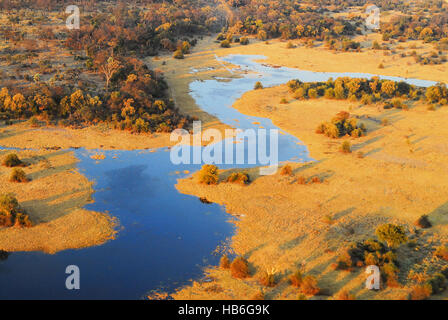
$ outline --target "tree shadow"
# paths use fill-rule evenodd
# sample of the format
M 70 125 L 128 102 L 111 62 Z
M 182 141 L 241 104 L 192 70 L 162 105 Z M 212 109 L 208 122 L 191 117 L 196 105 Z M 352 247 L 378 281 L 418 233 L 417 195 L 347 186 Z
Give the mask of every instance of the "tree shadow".
M 22 208 L 24 208 L 26 212 L 30 217 L 34 225 L 42 223 L 46 223 L 66 215 L 76 209 L 82 207 L 79 205 L 88 199 L 88 195 L 91 189 L 87 187 L 74 190 L 49 197 L 43 200 L 33 200 L 25 201 L 20 204 Z M 82 194 L 74 198 L 73 194 Z M 65 200 L 61 201 L 58 200 L 68 198 L 66 197 L 71 197 Z
M 434 210 L 432 212 L 428 213 L 428 217 L 432 225 L 447 225 L 448 223 L 448 202 L 447 202 L 445 203 Z
M 363 142 L 356 144 L 352 146 L 352 151 L 356 151 L 361 149 L 384 138 L 384 135 L 379 135 Z
M 297 246 L 305 239 L 306 239 L 307 235 L 301 235 L 291 240 L 287 241 L 282 244 L 279 245 L 279 249 L 282 250 L 288 250 L 293 248 Z

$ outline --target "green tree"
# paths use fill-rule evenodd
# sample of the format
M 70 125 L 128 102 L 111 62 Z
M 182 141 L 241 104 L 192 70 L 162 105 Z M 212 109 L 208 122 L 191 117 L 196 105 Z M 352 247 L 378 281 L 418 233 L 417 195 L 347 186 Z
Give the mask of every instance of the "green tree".
M 407 236 L 406 236 L 404 228 L 401 226 L 396 225 L 392 224 L 383 224 L 378 227 L 375 232 L 378 238 L 382 241 L 386 242 L 389 247 L 391 248 L 395 248 L 404 243 L 408 240 Z

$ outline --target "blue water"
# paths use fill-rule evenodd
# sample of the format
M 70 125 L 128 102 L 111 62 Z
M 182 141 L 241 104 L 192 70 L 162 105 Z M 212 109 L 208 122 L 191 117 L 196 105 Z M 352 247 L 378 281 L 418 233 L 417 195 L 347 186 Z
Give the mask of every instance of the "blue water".
M 199 169 L 200 165 L 173 165 L 170 161 L 170 152 L 166 149 L 159 149 L 155 152 L 145 151 L 102 151 L 107 157 L 99 162 L 90 158 L 91 152 L 81 149 L 74 151 L 80 161 L 79 168 L 90 180 L 95 181 L 94 203 L 87 205 L 86 209 L 109 213 L 120 220 L 120 226 L 117 238 L 100 246 L 77 250 L 68 250 L 51 255 L 38 252 L 26 253 L 11 253 L 7 259 L 0 262 L 0 299 L 141 299 L 151 290 L 160 289 L 170 292 L 194 279 L 201 278 L 203 266 L 218 264 L 219 256 L 213 253 L 218 246 L 227 243 L 234 230 L 231 218 L 220 205 L 204 204 L 196 197 L 180 194 L 175 188 L 176 180 L 187 175 L 174 172 L 186 170 L 192 172 Z M 263 56 L 251 56 L 233 55 L 222 59 L 251 72 L 240 78 L 225 81 L 221 79 L 191 82 L 191 94 L 199 106 L 207 112 L 216 116 L 223 122 L 242 129 L 257 129 L 261 126 L 267 129 L 277 129 L 269 119 L 244 116 L 231 107 L 234 101 L 247 91 L 252 89 L 256 81 L 261 80 L 265 87 L 284 83 L 292 79 L 299 79 L 303 81 L 324 81 L 331 77 L 346 76 L 369 77 L 373 75 L 357 74 L 316 73 L 287 68 L 271 68 L 252 61 Z M 296 138 L 286 133 L 279 136 L 279 160 L 310 161 L 307 148 Z M 68 291 L 65 287 L 65 268 L 71 264 L 78 265 L 81 273 L 81 290 Z M 426 86 L 435 82 L 407 79 L 409 83 Z M 392 77 L 382 77 L 395 80 L 406 80 Z M 235 165 L 244 168 L 250 165 Z

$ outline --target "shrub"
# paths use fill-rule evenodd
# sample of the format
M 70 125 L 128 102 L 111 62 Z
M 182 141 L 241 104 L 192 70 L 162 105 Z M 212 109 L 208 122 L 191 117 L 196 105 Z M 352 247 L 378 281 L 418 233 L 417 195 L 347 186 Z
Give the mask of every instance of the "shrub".
M 287 164 L 283 166 L 280 172 L 281 175 L 287 176 L 291 176 L 292 174 L 292 170 L 291 166 Z
M 324 93 L 324 97 L 328 99 L 334 99 L 335 97 L 335 92 L 333 88 L 329 88 L 327 89 L 326 89 Z
M 40 126 L 39 122 L 36 117 L 31 117 L 28 121 L 28 123 L 31 127 L 36 128 Z
M 230 41 L 228 40 L 223 40 L 220 44 L 221 47 L 224 48 L 230 48 Z
M 351 150 L 351 146 L 350 142 L 346 140 L 347 141 L 344 141 L 341 145 L 341 152 L 345 153 L 349 153 L 353 152 Z
M 322 133 L 329 137 L 333 138 L 337 138 L 341 137 L 345 135 L 350 135 L 353 137 L 359 137 L 364 135 L 366 131 L 365 125 L 361 123 L 358 127 L 357 118 L 350 118 L 350 114 L 345 111 L 341 111 L 333 118 L 331 122 L 326 122 L 319 124 L 316 130 L 316 133 Z
M 218 184 L 219 179 L 218 172 L 218 167 L 214 165 L 205 164 L 199 172 L 199 183 L 210 185 L 213 184 Z
M 419 217 L 415 223 L 415 225 L 421 228 L 430 228 L 432 225 L 430 221 L 429 220 L 427 215 L 422 215 L 420 218 Z
M 247 260 L 242 257 L 238 257 L 233 260 L 233 261 L 230 266 L 231 275 L 235 278 L 239 278 L 242 279 L 246 278 L 250 276 L 248 263 Z
M 259 81 L 257 81 L 254 86 L 255 91 L 256 90 L 261 89 L 263 89 L 263 86 L 261 82 Z
M 362 243 L 365 250 L 369 251 L 370 252 L 378 252 L 376 251 L 382 252 L 385 250 L 384 246 L 382 243 L 375 239 L 367 239 Z
M 306 99 L 307 97 L 307 91 L 302 87 L 298 88 L 298 89 L 294 91 L 294 95 L 293 96 L 294 98 L 299 100 Z
M 318 176 L 314 176 L 313 178 L 312 176 L 311 183 L 315 183 L 317 184 L 322 183 L 322 181 Z
M 12 153 L 10 154 L 8 154 L 3 161 L 3 163 L 2 164 L 7 167 L 12 167 L 19 166 L 23 164 L 22 162 L 16 154 Z
M 15 219 L 14 227 L 31 227 L 32 225 L 31 221 L 28 215 L 26 214 L 21 213 L 17 213 Z
M 182 53 L 186 54 L 190 53 L 190 50 L 191 46 L 189 42 L 188 41 L 184 41 L 182 44 L 180 50 L 181 48 Z
M 180 50 L 176 50 L 173 55 L 173 58 L 178 59 L 184 59 L 184 52 L 183 54 L 182 50 L 178 49 Z
M 381 62 L 378 66 L 379 69 L 384 69 L 384 66 Z
M 280 104 L 288 104 L 288 100 L 286 98 L 282 98 L 280 101 Z
M 422 284 L 420 285 L 416 285 L 411 288 L 411 291 L 409 297 L 410 300 L 424 300 L 430 297 L 432 290 L 431 285 L 427 284 Z
M 406 236 L 404 228 L 401 226 L 396 225 L 392 224 L 384 224 L 379 226 L 376 230 L 376 234 L 381 241 L 385 241 L 389 247 L 394 248 L 398 247 L 401 244 L 407 242 L 407 236 Z
M 230 267 L 230 261 L 227 255 L 223 255 L 220 260 L 220 267 L 223 269 L 229 269 Z
M 293 44 L 290 40 L 287 44 L 286 48 L 289 49 L 295 48 L 294 44 Z
M 265 271 L 260 278 L 260 284 L 267 287 L 274 287 L 276 284 L 275 273 Z
M 391 101 L 391 103 L 394 108 L 401 109 L 403 108 L 403 104 L 401 100 L 397 98 L 393 98 Z
M 250 182 L 250 180 L 248 174 L 239 172 L 234 172 L 236 173 L 233 173 L 228 177 L 226 181 L 232 183 L 238 183 L 244 185 Z
M 372 96 L 368 94 L 364 94 L 361 98 L 361 103 L 365 104 L 366 105 L 372 104 L 373 102 L 373 96 Z
M 245 45 L 249 44 L 249 39 L 247 37 L 243 37 L 240 39 L 240 43 L 241 45 Z
M 299 176 L 297 179 L 297 183 L 300 184 L 306 184 L 306 178 L 302 176 Z
M 335 269 L 344 270 L 351 270 L 351 269 L 354 264 L 351 256 L 348 251 L 345 251 L 339 255 L 336 260 Z
M 17 200 L 12 194 L 4 194 L 0 196 L 0 226 L 5 227 L 10 227 L 14 226 L 19 227 L 31 227 L 32 225 L 28 215 L 22 213 Z
M 397 287 L 399 286 L 398 281 L 398 274 L 399 270 L 397 266 L 396 266 L 394 262 L 390 262 L 388 263 L 383 265 L 382 269 L 383 273 L 382 274 L 383 276 L 386 280 L 387 285 L 390 287 Z
M 221 33 L 220 34 L 219 33 L 216 39 L 216 40 L 220 41 L 225 40 L 225 35 Z
M 355 300 L 355 296 L 352 294 L 350 294 L 347 290 L 343 290 L 339 292 L 335 297 L 336 300 Z
M 299 288 L 300 292 L 306 295 L 315 295 L 319 293 L 320 291 L 319 287 L 318 287 L 316 278 L 312 276 L 305 276 L 303 279 L 301 284 Z
M 18 168 L 14 168 L 10 176 L 10 182 L 18 182 L 20 183 L 29 181 L 25 173 L 22 169 Z
M 267 34 L 265 30 L 259 30 L 257 36 L 258 39 L 264 41 L 267 39 Z
M 309 88 L 308 93 L 309 98 L 313 99 L 317 98 L 317 90 L 315 89 L 310 89 Z
M 379 259 L 376 253 L 367 253 L 364 260 L 366 265 L 378 265 L 379 263 Z
M 302 285 L 303 275 L 301 270 L 297 270 L 294 274 L 291 275 L 289 279 L 292 286 L 296 287 L 300 287 L 301 283 Z

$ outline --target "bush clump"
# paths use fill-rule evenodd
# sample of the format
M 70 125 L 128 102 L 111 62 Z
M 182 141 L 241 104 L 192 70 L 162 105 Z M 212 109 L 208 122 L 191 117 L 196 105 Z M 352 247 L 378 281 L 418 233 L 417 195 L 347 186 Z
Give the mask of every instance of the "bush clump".
M 313 276 L 308 275 L 304 277 L 299 288 L 299 291 L 304 294 L 313 296 L 319 293 L 320 292 L 320 288 L 319 288 L 317 283 L 317 279 Z
M 206 164 L 205 165 L 204 164 L 199 172 L 198 180 L 199 178 L 199 183 L 204 184 L 210 185 L 214 184 L 214 185 L 218 184 L 219 180 L 218 171 L 218 167 L 214 165 Z
M 16 198 L 11 194 L 4 194 L 0 196 L 0 227 L 31 227 L 32 225 L 28 215 L 23 212 L 22 211 Z
M 2 166 L 11 167 L 22 166 L 23 164 L 23 163 L 15 153 L 10 153 L 12 154 L 8 154 L 4 159 L 2 163 L 4 165 Z
M 223 255 L 220 260 L 220 268 L 225 269 L 229 269 L 230 267 L 230 260 L 227 255 Z
M 256 90 L 263 89 L 263 86 L 261 82 L 259 81 L 257 81 L 254 86 L 255 91 Z
M 344 250 L 341 253 L 337 258 L 336 262 L 334 265 L 335 269 L 351 271 L 356 267 L 361 267 L 367 265 L 375 264 L 380 266 L 390 261 L 395 262 L 395 258 L 393 254 L 387 250 L 383 244 L 377 240 L 373 239 L 368 239 L 362 242 L 354 242 Z
M 350 142 L 346 140 L 347 141 L 343 141 L 343 143 L 341 145 L 341 152 L 345 153 L 349 153 L 353 152 L 351 150 L 351 146 Z
M 395 248 L 402 244 L 407 242 L 408 239 L 402 226 L 400 226 L 392 224 L 383 224 L 378 227 L 375 232 L 378 238 L 382 241 L 386 242 L 389 247 L 391 248 Z
M 234 172 L 228 177 L 226 181 L 232 183 L 236 183 L 244 185 L 249 183 L 250 181 L 249 176 L 247 173 L 239 172 Z
M 13 182 L 24 183 L 29 181 L 25 173 L 22 169 L 18 168 L 14 168 L 10 176 L 10 182 Z
M 289 280 L 290 280 L 291 285 L 298 288 L 302 284 L 303 276 L 302 270 L 298 269 L 300 270 L 298 270 L 290 276 Z
M 249 43 L 249 39 L 246 37 L 242 37 L 240 40 L 240 44 L 243 45 L 248 45 Z
M 350 118 L 350 114 L 345 111 L 341 111 L 329 122 L 324 122 L 318 125 L 316 129 L 316 133 L 320 134 L 324 134 L 329 137 L 334 138 L 338 138 L 347 135 L 351 136 L 355 138 L 363 136 L 367 131 L 364 125 L 362 124 L 358 126 L 356 118 Z
M 242 257 L 238 257 L 233 260 L 233 261 L 230 266 L 230 269 L 232 277 L 242 279 L 246 278 L 250 276 L 249 268 L 247 260 Z
M 230 48 L 231 44 L 230 46 L 230 41 L 226 39 L 226 40 L 221 41 L 220 46 L 223 48 Z
M 292 168 L 289 164 L 283 166 L 280 172 L 281 175 L 287 176 L 291 176 L 292 174 Z
M 261 285 L 268 287 L 273 287 L 275 286 L 277 282 L 276 281 L 275 274 L 276 273 L 264 271 L 259 280 Z
M 173 58 L 178 59 L 184 59 L 184 54 L 182 50 L 180 49 L 178 50 L 176 50 L 173 55 Z

